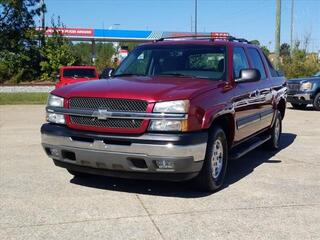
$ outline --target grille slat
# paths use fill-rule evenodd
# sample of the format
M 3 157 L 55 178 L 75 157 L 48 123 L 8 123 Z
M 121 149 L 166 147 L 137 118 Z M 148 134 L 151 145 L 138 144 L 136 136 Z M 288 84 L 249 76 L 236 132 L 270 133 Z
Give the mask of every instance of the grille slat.
M 146 101 L 140 100 L 117 99 L 99 98 L 71 98 L 69 101 L 69 109 L 79 109 L 92 110 L 105 109 L 109 111 L 128 112 L 146 112 L 148 103 Z M 114 128 L 135 129 L 140 128 L 142 124 L 143 120 L 123 119 L 112 119 L 100 120 L 95 117 L 77 116 L 70 116 L 71 124 L 101 128 Z
M 73 124 L 89 126 L 103 128 L 129 128 L 131 129 L 140 128 L 142 123 L 142 120 L 121 119 L 116 119 L 98 120 L 97 118 L 91 117 L 75 116 L 71 116 L 71 121 Z
M 93 110 L 102 109 L 106 109 L 109 111 L 113 111 L 134 112 L 146 112 L 147 106 L 147 102 L 142 100 L 138 100 L 118 99 L 96 98 L 71 98 L 69 101 L 69 107 L 72 109 L 95 109 Z
M 300 84 L 288 84 L 288 89 L 291 90 L 296 90 L 296 91 L 300 90 Z

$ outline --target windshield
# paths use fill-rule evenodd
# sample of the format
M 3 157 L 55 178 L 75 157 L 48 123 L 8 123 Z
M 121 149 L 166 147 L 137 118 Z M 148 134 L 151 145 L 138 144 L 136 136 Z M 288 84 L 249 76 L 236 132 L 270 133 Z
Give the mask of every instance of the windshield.
M 115 72 L 114 76 L 138 75 L 149 76 L 161 76 L 188 77 L 203 78 L 217 80 L 225 79 L 225 62 L 226 50 L 224 46 L 186 45 L 170 45 L 168 46 L 145 46 L 136 48 L 123 62 Z
M 96 76 L 96 74 L 94 69 L 64 69 L 63 74 L 64 77 L 69 78 L 95 78 Z
M 313 76 L 317 77 L 320 77 L 320 71 L 318 72 Z

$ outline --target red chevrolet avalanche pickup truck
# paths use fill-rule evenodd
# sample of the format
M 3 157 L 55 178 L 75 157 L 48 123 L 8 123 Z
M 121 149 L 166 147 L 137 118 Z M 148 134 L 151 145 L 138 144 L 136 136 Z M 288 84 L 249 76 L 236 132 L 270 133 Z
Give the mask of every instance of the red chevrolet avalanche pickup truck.
M 59 88 L 69 84 L 77 83 L 90 80 L 95 80 L 99 79 L 99 77 L 95 66 L 65 66 L 60 68 L 58 77 L 58 81 L 56 84 L 56 88 Z
M 278 149 L 286 106 L 286 79 L 275 70 L 259 48 L 244 40 L 222 34 L 217 36 L 213 34 L 211 38 L 199 37 L 191 39 L 160 39 L 154 42 L 141 45 L 131 52 L 109 79 L 81 83 L 64 87 L 51 92 L 46 109 L 47 121 L 41 128 L 43 149 L 56 165 L 64 168 L 77 177 L 93 174 L 127 178 L 154 179 L 177 181 L 193 179 L 202 190 L 215 191 L 221 187 L 224 181 L 229 160 L 239 158 L 251 150 L 263 144 L 270 149 Z

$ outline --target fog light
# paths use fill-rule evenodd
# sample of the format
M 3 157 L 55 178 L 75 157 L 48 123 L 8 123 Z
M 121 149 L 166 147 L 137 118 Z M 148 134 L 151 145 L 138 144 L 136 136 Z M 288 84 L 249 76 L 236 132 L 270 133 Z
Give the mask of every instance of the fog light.
M 52 156 L 60 157 L 59 156 L 59 150 L 54 148 L 51 148 L 50 151 Z
M 65 118 L 63 114 L 50 113 L 46 113 L 46 120 L 49 122 L 60 124 L 65 124 Z
M 156 166 L 157 164 L 158 168 L 163 169 L 173 169 L 174 167 L 174 162 L 169 160 L 156 160 Z

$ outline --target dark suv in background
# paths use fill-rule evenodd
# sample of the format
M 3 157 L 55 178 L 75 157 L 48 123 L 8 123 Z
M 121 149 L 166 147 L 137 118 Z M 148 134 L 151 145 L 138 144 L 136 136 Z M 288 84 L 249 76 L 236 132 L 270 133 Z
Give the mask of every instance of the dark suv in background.
M 308 104 L 312 104 L 315 109 L 319 111 L 320 111 L 320 70 L 318 73 L 311 77 L 294 79 L 290 79 L 288 82 L 288 92 L 287 101 L 290 102 L 294 109 L 305 109 Z

